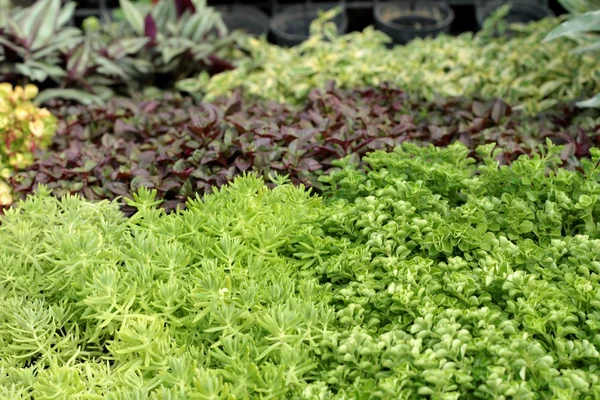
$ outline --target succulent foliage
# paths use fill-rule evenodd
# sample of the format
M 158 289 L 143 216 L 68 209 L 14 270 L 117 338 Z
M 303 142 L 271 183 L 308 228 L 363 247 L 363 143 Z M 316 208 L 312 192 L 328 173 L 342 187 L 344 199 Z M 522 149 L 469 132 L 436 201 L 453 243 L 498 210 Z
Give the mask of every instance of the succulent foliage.
M 13 399 L 68 398 L 230 399 L 237 398 L 343 399 L 408 399 L 424 396 L 443 399 L 474 398 L 585 399 L 599 396 L 600 294 L 598 249 L 600 245 L 600 151 L 592 149 L 592 159 L 583 161 L 584 174 L 557 168 L 560 150 L 548 142 L 548 150 L 501 167 L 494 159 L 493 144 L 477 149 L 483 161 L 475 162 L 464 145 L 422 148 L 406 144 L 391 153 L 376 152 L 364 159 L 366 169 L 347 159 L 339 163 L 341 170 L 325 179 L 329 198 L 321 199 L 277 176 L 275 189 L 268 189 L 260 179 L 247 175 L 206 197 L 190 201 L 185 211 L 168 214 L 157 207 L 156 193 L 142 188 L 129 203 L 139 211 L 126 219 L 116 203 L 92 203 L 68 195 L 59 201 L 45 188 L 6 213 L 0 226 L 0 397 Z

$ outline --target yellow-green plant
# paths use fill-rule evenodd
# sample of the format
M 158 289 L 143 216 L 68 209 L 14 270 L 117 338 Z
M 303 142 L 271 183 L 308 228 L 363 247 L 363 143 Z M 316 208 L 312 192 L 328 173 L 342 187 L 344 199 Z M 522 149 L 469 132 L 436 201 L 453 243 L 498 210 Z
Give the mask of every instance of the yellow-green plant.
M 340 87 L 358 87 L 376 85 L 386 81 L 431 100 L 435 93 L 447 96 L 479 94 L 488 97 L 499 96 L 532 113 L 548 108 L 560 100 L 569 100 L 600 88 L 600 78 L 594 73 L 597 68 L 596 59 L 588 54 L 570 54 L 571 44 L 566 39 L 548 43 L 540 43 L 545 35 L 558 23 L 559 19 L 547 19 L 527 25 L 510 25 L 510 34 L 494 38 L 490 28 L 478 34 L 465 34 L 455 37 L 442 35 L 432 39 L 418 39 L 406 45 L 388 49 L 387 44 L 391 39 L 370 27 L 363 31 L 337 37 L 332 29 L 325 29 L 324 20 L 317 21 L 309 40 L 294 48 L 282 48 L 268 44 L 265 40 L 248 39 L 248 49 L 252 56 L 242 62 L 235 70 L 220 74 L 210 79 L 205 75 L 195 80 L 182 81 L 179 87 L 185 91 L 206 93 L 207 100 L 230 93 L 235 87 L 242 87 L 248 96 L 302 104 L 311 88 L 323 88 L 329 80 L 335 80 Z
M 47 109 L 38 107 L 30 101 L 37 95 L 39 89 L 34 85 L 18 86 L 14 87 L 7 83 L 0 83 L 0 205 L 9 205 L 12 201 L 9 187 L 2 180 L 8 178 L 12 170 L 25 167 L 33 161 L 33 153 L 36 148 L 44 148 L 49 144 L 56 127 L 56 120 Z

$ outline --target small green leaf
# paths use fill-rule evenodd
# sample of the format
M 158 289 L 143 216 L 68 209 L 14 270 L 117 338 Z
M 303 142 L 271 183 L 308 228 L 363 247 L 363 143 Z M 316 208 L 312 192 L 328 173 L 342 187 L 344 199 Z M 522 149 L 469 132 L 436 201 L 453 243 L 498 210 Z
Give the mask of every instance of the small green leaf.
M 69 2 L 63 5 L 63 7 L 58 18 L 58 26 L 61 27 L 70 22 L 73 16 L 75 10 L 77 6 L 77 2 Z
M 55 33 L 55 31 L 59 26 L 58 20 L 61 9 L 61 5 L 60 0 L 56 0 L 51 2 L 43 11 L 42 16 L 37 23 L 38 23 L 38 28 L 34 39 L 31 45 L 31 50 L 36 50 L 48 42 Z
M 519 227 L 519 232 L 522 233 L 528 233 L 532 231 L 533 231 L 534 226 L 533 222 L 529 221 L 522 221 Z

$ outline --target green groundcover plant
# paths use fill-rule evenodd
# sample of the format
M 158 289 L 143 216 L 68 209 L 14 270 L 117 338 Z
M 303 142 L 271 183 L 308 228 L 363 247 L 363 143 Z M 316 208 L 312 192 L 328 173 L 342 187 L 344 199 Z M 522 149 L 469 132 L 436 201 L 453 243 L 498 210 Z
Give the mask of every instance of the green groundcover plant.
M 335 79 L 341 87 L 377 86 L 386 80 L 412 93 L 418 93 L 431 101 L 435 92 L 445 96 L 481 94 L 484 98 L 501 97 L 511 104 L 517 103 L 527 111 L 532 113 L 549 108 L 559 100 L 570 100 L 600 90 L 600 77 L 597 70 L 597 59 L 589 54 L 571 54 L 572 43 L 565 39 L 542 44 L 542 39 L 558 23 L 559 19 L 547 19 L 526 25 L 510 25 L 511 35 L 494 35 L 497 24 L 490 23 L 484 31 L 474 35 L 469 33 L 454 37 L 442 35 L 432 39 L 415 40 L 404 46 L 388 47 L 389 37 L 371 28 L 337 37 L 333 28 L 324 22 L 331 16 L 326 14 L 313 25 L 311 37 L 301 45 L 291 48 L 283 48 L 268 44 L 265 40 L 251 39 L 247 44 L 251 56 L 241 61 L 237 69 L 210 78 L 205 73 L 198 78 L 181 81 L 178 86 L 183 90 L 205 94 L 208 101 L 242 86 L 247 95 L 301 105 L 311 89 L 324 87 L 328 80 Z
M 190 201 L 186 210 L 166 215 L 151 191 L 141 188 L 129 203 L 140 211 L 126 219 L 115 202 L 91 203 L 69 195 L 58 201 L 45 187 L 2 217 L 0 228 L 0 397 L 14 399 L 250 399 L 367 399 L 458 398 L 589 399 L 600 397 L 599 358 L 600 332 L 600 150 L 592 149 L 592 158 L 583 162 L 583 174 L 558 168 L 560 149 L 549 143 L 547 152 L 500 167 L 494 159 L 493 144 L 478 149 L 483 161 L 476 163 L 463 145 L 421 148 L 406 144 L 391 153 L 376 152 L 363 159 L 367 166 L 359 168 L 348 159 L 339 162 L 340 171 L 324 179 L 329 197 L 321 198 L 276 176 L 272 190 L 255 176 L 243 176 L 207 197 Z

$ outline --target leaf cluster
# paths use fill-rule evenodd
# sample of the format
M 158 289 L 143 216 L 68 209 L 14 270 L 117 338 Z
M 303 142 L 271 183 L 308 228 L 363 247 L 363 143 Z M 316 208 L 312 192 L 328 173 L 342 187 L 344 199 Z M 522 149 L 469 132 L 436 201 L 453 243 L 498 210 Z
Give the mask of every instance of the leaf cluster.
M 224 59 L 232 56 L 239 36 L 228 35 L 220 15 L 201 1 L 189 2 L 188 8 L 182 8 L 180 0 L 161 1 L 157 6 L 136 4 L 123 0 L 126 20 L 102 23 L 95 19 L 86 20 L 82 29 L 67 25 L 72 18 L 76 3 L 66 3 L 63 7 L 60 0 L 39 0 L 29 7 L 10 10 L 0 23 L 0 80 L 16 84 L 36 83 L 43 90 L 37 101 L 43 102 L 56 97 L 86 104 L 103 102 L 117 93 L 136 93 L 148 86 L 172 87 L 175 81 L 203 72 L 217 73 L 234 67 Z
M 352 154 L 356 160 L 368 152 L 379 149 L 391 149 L 405 141 L 443 146 L 459 140 L 474 151 L 478 145 L 495 142 L 505 149 L 498 157 L 504 165 L 524 154 L 528 154 L 547 138 L 566 146 L 561 157 L 566 167 L 580 168 L 580 157 L 589 157 L 589 147 L 600 145 L 600 121 L 593 111 L 582 111 L 568 105 L 557 106 L 550 112 L 533 117 L 527 117 L 499 100 L 481 102 L 462 98 L 440 99 L 430 102 L 421 101 L 387 85 L 361 90 L 340 90 L 330 85 L 327 90 L 312 92 L 301 110 L 269 101 L 243 102 L 238 94 L 212 103 L 195 104 L 191 99 L 172 96 L 150 101 L 115 99 L 105 106 L 57 106 L 52 111 L 62 120 L 49 152 L 37 152 L 36 163 L 17 174 L 10 180 L 20 195 L 30 194 L 39 183 L 47 184 L 56 196 L 78 193 L 91 200 L 128 196 L 142 186 L 156 189 L 167 211 L 184 205 L 187 198 L 195 193 L 205 193 L 224 184 L 243 172 L 253 171 L 266 178 L 274 172 L 287 174 L 293 183 L 319 187 L 318 176 L 332 171 L 334 161 Z

